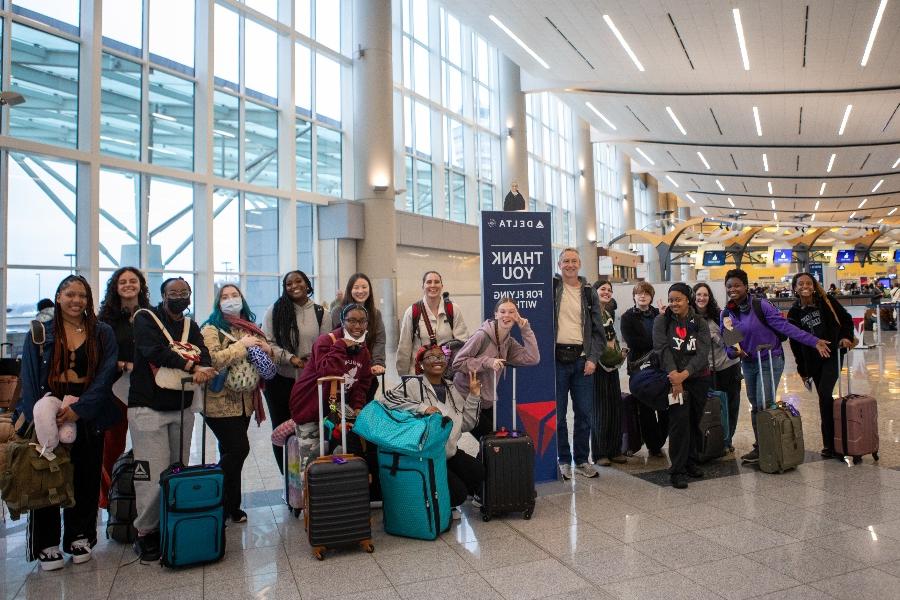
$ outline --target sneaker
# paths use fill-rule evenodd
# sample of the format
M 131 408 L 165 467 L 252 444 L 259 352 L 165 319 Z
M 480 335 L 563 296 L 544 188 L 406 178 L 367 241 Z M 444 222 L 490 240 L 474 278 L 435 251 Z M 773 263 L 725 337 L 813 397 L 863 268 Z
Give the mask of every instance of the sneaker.
M 688 465 L 685 470 L 687 475 L 692 478 L 704 478 L 704 472 L 700 469 L 693 465 Z
M 623 455 L 617 455 L 619 456 L 612 457 L 610 460 L 611 462 L 619 464 L 626 464 L 627 462 L 627 457 Z
M 742 456 L 741 455 L 741 460 L 746 463 L 759 463 L 759 450 L 755 448 L 752 451 Z
M 480 495 L 476 494 L 472 496 L 471 501 L 471 505 L 475 508 L 481 508 L 483 504 Z
M 672 485 L 675 489 L 686 489 L 688 486 L 687 478 L 682 474 L 672 474 L 670 478 Z
M 836 455 L 835 454 L 833 450 L 829 448 L 822 448 L 824 449 L 820 450 L 820 455 L 824 458 L 832 458 Z
M 247 513 L 240 509 L 237 509 L 230 515 L 232 523 L 238 524 L 239 523 L 246 523 L 248 518 Z
M 71 554 L 73 564 L 79 564 L 87 562 L 91 560 L 91 546 L 89 541 L 85 538 L 80 538 L 71 543 L 69 554 Z
M 50 571 L 62 569 L 65 564 L 64 558 L 58 547 L 49 547 L 40 552 L 38 557 L 42 571 Z
M 564 464 L 560 463 L 558 466 L 561 475 L 564 480 L 571 480 L 573 476 L 573 470 L 571 464 Z
M 595 461 L 595 465 L 604 466 L 606 467 L 611 466 L 611 462 L 609 458 L 604 457 Z
M 148 562 L 157 562 L 160 558 L 160 535 L 158 531 L 154 531 L 144 536 L 139 536 L 133 544 L 133 548 L 135 552 L 139 557 L 141 561 Z
M 589 463 L 585 462 L 580 464 L 575 467 L 574 472 L 582 476 L 588 478 L 592 478 L 600 476 L 594 466 Z
M 462 514 L 459 508 L 454 506 L 451 510 L 451 514 L 452 520 L 461 520 L 462 516 Z

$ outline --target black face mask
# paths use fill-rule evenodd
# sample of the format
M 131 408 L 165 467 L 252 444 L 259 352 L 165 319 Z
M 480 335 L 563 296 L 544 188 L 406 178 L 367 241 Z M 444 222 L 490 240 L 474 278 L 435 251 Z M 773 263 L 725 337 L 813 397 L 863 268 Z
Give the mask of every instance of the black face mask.
M 190 304 L 190 298 L 166 299 L 166 306 L 169 312 L 176 315 L 180 315 L 187 309 Z

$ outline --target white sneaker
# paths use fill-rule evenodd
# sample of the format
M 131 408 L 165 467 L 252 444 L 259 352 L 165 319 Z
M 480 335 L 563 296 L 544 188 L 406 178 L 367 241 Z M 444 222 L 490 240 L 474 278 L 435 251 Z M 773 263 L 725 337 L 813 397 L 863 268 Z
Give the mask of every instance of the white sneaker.
M 571 464 L 565 464 L 559 463 L 559 470 L 561 475 L 564 480 L 571 480 L 573 475 L 573 470 Z
M 589 478 L 598 477 L 599 475 L 594 466 L 589 463 L 585 462 L 580 464 L 575 467 L 575 473 L 584 477 Z
M 451 514 L 452 520 L 461 520 L 462 516 L 461 512 L 458 508 L 454 507 L 451 510 Z
M 48 547 L 41 552 L 38 558 L 40 562 L 41 569 L 45 571 L 50 571 L 62 569 L 65 564 L 64 558 L 58 547 Z
M 471 505 L 476 508 L 480 508 L 482 507 L 482 503 L 480 495 L 476 494 L 471 497 Z
M 90 543 L 86 538 L 81 538 L 72 542 L 70 552 L 72 559 L 72 563 L 79 564 L 87 562 L 91 560 L 92 555 Z

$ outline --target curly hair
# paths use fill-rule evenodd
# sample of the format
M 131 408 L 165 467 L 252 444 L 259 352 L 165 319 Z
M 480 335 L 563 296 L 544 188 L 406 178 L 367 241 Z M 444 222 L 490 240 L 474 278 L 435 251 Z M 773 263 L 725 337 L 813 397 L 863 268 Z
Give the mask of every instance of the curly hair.
M 701 282 L 694 285 L 693 289 L 694 295 L 694 299 L 693 306 L 700 316 L 709 320 L 719 321 L 721 310 L 716 300 L 712 290 L 708 284 L 704 282 Z M 705 310 L 701 311 L 696 304 L 696 291 L 702 287 L 706 289 L 709 296 L 709 300 Z
M 98 317 L 100 321 L 112 323 L 124 318 L 131 318 L 130 314 L 124 315 L 121 299 L 118 293 L 118 282 L 121 276 L 127 272 L 133 273 L 139 280 L 138 303 L 138 308 L 150 308 L 149 290 L 146 279 L 142 272 L 137 267 L 125 266 L 114 271 L 107 282 L 104 297 L 100 305 Z

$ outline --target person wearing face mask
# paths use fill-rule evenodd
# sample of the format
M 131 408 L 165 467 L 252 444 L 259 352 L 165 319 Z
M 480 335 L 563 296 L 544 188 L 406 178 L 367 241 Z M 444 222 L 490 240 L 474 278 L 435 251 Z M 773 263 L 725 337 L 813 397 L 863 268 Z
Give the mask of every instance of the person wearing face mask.
M 299 270 L 286 273 L 282 281 L 282 294 L 265 313 L 262 328 L 268 339 L 278 370 L 277 375 L 267 383 L 265 396 L 269 418 L 273 431 L 290 417 L 289 403 L 293 386 L 307 364 L 313 344 L 319 336 L 329 332 L 331 323 L 326 317 L 324 308 L 311 300 L 314 290 L 311 282 L 305 273 Z M 280 472 L 283 472 L 283 448 L 273 444 L 272 449 Z
M 629 357 L 628 370 L 630 376 L 653 350 L 653 324 L 660 311 L 653 304 L 655 291 L 652 285 L 646 282 L 640 282 L 633 287 L 634 306 L 622 314 L 620 326 L 623 338 L 629 349 Z M 662 449 L 668 436 L 668 410 L 657 411 L 642 402 L 638 402 L 638 413 L 642 438 L 651 457 L 663 457 Z
M 251 416 L 255 416 L 258 427 L 266 418 L 261 393 L 265 385 L 262 377 L 257 377 L 256 386 L 248 390 L 236 390 L 229 388 L 227 382 L 219 392 L 208 390 L 205 407 L 206 422 L 218 440 L 220 463 L 224 473 L 224 502 L 225 514 L 235 523 L 247 522 L 247 513 L 240 509 L 242 467 L 250 451 L 248 432 Z M 200 331 L 210 353 L 213 367 L 219 371 L 230 368 L 247 361 L 248 348 L 257 347 L 271 356 L 272 352 L 264 333 L 255 323 L 255 317 L 237 285 L 225 283 L 216 294 L 214 309 Z
M 173 340 L 181 340 L 184 324 L 184 312 L 191 304 L 191 288 L 182 277 L 165 279 L 160 289 L 163 300 L 158 306 L 138 311 L 134 318 L 134 366 L 129 394 L 128 418 L 136 468 L 141 467 L 147 474 L 146 478 L 134 476 L 137 516 L 133 524 L 139 533 L 133 548 L 141 560 L 151 562 L 159 560 L 160 552 L 159 521 L 160 517 L 158 480 L 161 472 L 177 461 L 187 464 L 190 453 L 194 416 L 188 409 L 193 401 L 193 392 L 183 393 L 179 390 L 164 389 L 155 384 L 154 368 L 166 367 L 183 371 L 186 377 L 191 375 L 195 384 L 204 384 L 216 375 L 216 370 L 211 367 L 211 359 L 198 326 L 192 319 L 189 325 L 188 342 L 200 349 L 200 362 L 187 360 L 170 348 L 170 342 L 161 329 L 160 322 Z M 178 456 L 180 423 L 183 411 L 183 436 L 184 456 Z
M 787 317 L 790 323 L 817 338 L 828 340 L 838 351 L 823 360 L 815 350 L 791 338 L 790 346 L 796 361 L 798 375 L 815 385 L 819 403 L 823 447 L 820 453 L 824 458 L 843 458 L 843 454 L 836 454 L 834 446 L 835 436 L 833 406 L 833 393 L 844 354 L 859 342 L 855 337 L 852 317 L 840 303 L 830 300 L 816 279 L 810 273 L 800 272 L 793 277 L 792 288 L 797 299 L 789 311 Z
M 105 295 L 99 310 L 98 319 L 112 327 L 116 337 L 118 348 L 116 379 L 123 380 L 113 387 L 113 392 L 121 397 L 115 397 L 115 402 L 123 418 L 115 425 L 106 430 L 104 438 L 103 465 L 99 507 L 106 509 L 108 505 L 108 493 L 111 483 L 114 464 L 125 450 L 128 427 L 127 416 L 128 386 L 125 382 L 130 380 L 134 359 L 134 337 L 132 319 L 136 310 L 150 307 L 149 292 L 145 278 L 141 271 L 133 267 L 122 267 L 113 273 L 107 283 Z
M 668 374 L 671 387 L 669 414 L 669 434 L 670 476 L 673 487 L 677 489 L 688 488 L 687 477 L 702 478 L 705 474 L 697 467 L 700 438 L 699 423 L 710 385 L 709 372 L 710 339 L 709 328 L 696 314 L 692 306 L 693 292 L 688 285 L 680 282 L 670 286 L 668 293 L 669 307 L 654 320 L 653 338 L 654 348 L 659 357 L 661 369 Z
M 480 381 L 481 409 L 478 425 L 472 430 L 472 434 L 479 439 L 484 435 L 493 431 L 493 419 L 497 378 L 502 377 L 502 373 L 507 365 L 515 367 L 533 366 L 539 364 L 540 356 L 535 336 L 528 321 L 519 314 L 517 304 L 509 296 L 503 296 L 496 302 L 494 310 L 494 319 L 485 321 L 479 329 L 471 336 L 454 357 L 453 368 L 455 372 L 454 383 L 462 392 L 468 393 L 469 389 L 470 374 L 475 373 Z M 511 334 L 512 330 L 517 324 L 524 344 L 520 344 Z
M 434 343 L 440 345 L 453 340 L 466 341 L 469 336 L 468 330 L 459 307 L 446 298 L 442 298 L 443 284 L 441 275 L 435 271 L 428 271 L 422 277 L 423 298 L 407 309 L 401 318 L 396 363 L 397 372 L 399 376 L 415 374 L 414 358 L 417 348 L 432 343 L 431 334 L 434 334 Z
M 346 305 L 354 303 L 364 305 L 369 315 L 369 320 L 366 344 L 371 354 L 373 379 L 372 384 L 367 396 L 367 400 L 372 400 L 375 396 L 378 386 L 378 376 L 385 373 L 386 358 L 385 348 L 386 332 L 382 316 L 376 305 L 369 277 L 363 273 L 354 273 L 348 280 L 342 302 L 336 304 L 331 313 L 332 329 L 338 328 L 341 322 L 340 318 L 341 312 Z
M 317 379 L 328 376 L 340 376 L 344 378 L 348 423 L 365 405 L 372 378 L 370 354 L 366 343 L 369 314 L 362 304 L 349 304 L 341 312 L 341 326 L 319 337 L 313 345 L 308 363 L 293 387 L 290 400 L 291 417 L 300 429 L 309 424 L 316 424 L 319 419 Z M 348 447 L 343 450 L 364 457 L 358 435 L 348 434 Z M 327 416 L 330 412 L 326 389 L 323 398 L 322 414 Z M 315 428 L 315 446 L 318 446 L 318 429 Z M 336 427 L 340 425 L 340 418 L 335 420 Z

